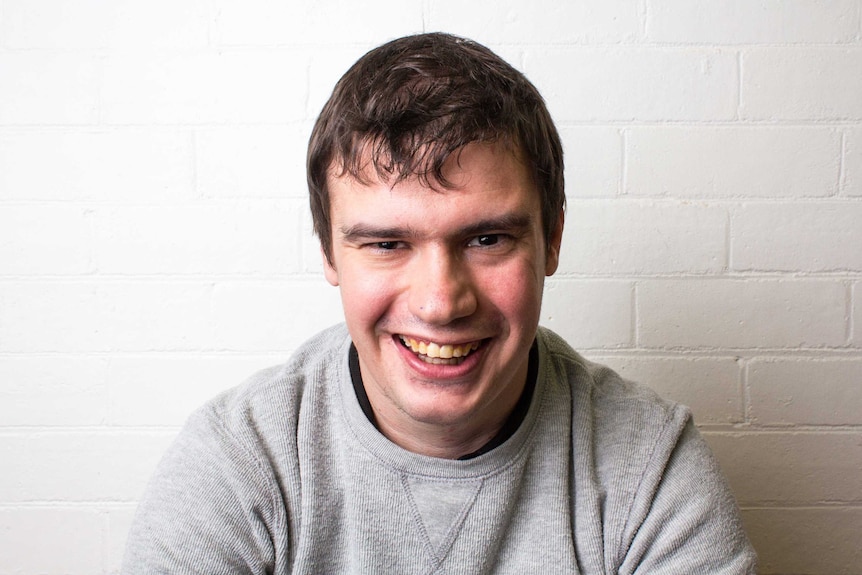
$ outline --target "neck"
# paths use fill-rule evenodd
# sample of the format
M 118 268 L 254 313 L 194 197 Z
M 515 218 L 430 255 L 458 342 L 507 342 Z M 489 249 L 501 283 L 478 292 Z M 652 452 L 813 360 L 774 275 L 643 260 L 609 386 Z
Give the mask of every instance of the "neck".
M 445 425 L 414 421 L 405 426 L 403 421 L 389 421 L 381 411 L 375 410 L 379 429 L 389 440 L 406 450 L 425 456 L 448 459 L 458 459 L 479 450 L 495 437 L 512 411 L 514 403 L 499 420 L 482 425 L 453 424 Z
M 505 385 L 501 385 L 500 393 L 456 418 L 447 417 L 447 410 L 439 405 L 431 407 L 431 413 L 411 413 L 393 403 L 373 382 L 362 382 L 372 413 L 370 417 L 381 433 L 398 446 L 415 453 L 438 458 L 457 459 L 494 447 L 509 437 L 518 426 L 529 405 L 533 386 L 525 393 L 528 376 L 535 380 L 535 373 L 529 373 L 529 358 L 523 364 Z M 516 421 L 509 421 L 517 407 L 519 415 Z M 523 395 L 525 402 L 519 403 Z M 497 434 L 506 435 L 501 439 Z
M 431 412 L 410 412 L 391 400 L 383 389 L 370 380 L 362 378 L 364 370 L 356 348 L 352 346 L 349 357 L 350 375 L 358 402 L 369 421 L 388 439 L 403 449 L 422 455 L 439 458 L 452 459 L 470 458 L 494 449 L 506 441 L 520 426 L 529 409 L 538 373 L 538 350 L 534 342 L 526 359 L 508 382 L 498 382 L 496 389 L 500 392 L 465 412 L 456 408 L 447 410 L 443 405 L 430 406 Z M 459 418 L 450 417 L 454 411 L 462 412 Z M 469 401 L 469 395 L 462 400 Z

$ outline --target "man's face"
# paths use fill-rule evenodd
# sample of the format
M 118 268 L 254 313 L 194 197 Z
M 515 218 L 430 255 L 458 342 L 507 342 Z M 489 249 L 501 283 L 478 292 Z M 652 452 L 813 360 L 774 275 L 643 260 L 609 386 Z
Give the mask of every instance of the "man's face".
M 547 248 L 543 235 L 539 195 L 526 167 L 505 147 L 473 143 L 451 157 L 443 173 L 456 188 L 428 188 L 415 177 L 393 186 L 368 177 L 373 183 L 365 186 L 349 176 L 330 178 L 332 265 L 325 261 L 327 281 L 340 287 L 348 330 L 357 349 L 365 388 L 384 433 L 393 426 L 408 433 L 412 426 L 454 429 L 465 426 L 477 429 L 500 424 L 521 393 L 526 378 L 528 355 L 538 325 L 544 278 L 556 270 L 563 217 Z

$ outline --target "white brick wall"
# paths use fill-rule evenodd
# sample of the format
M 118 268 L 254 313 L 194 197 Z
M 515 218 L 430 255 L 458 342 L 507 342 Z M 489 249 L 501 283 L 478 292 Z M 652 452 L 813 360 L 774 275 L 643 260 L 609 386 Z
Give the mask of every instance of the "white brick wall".
M 24 125 L 91 125 L 98 122 L 100 58 L 97 54 L 68 53 L 64 52 L 19 51 L 9 52 L 3 51 L 0 55 L 0 123 L 5 126 Z
M 588 274 L 592 276 L 611 275 L 695 273 L 718 272 L 726 269 L 727 213 L 723 207 L 672 201 L 628 201 L 584 200 L 574 202 L 566 217 L 566 248 L 560 255 L 560 273 Z
M 734 212 L 733 242 L 731 248 L 731 257 L 734 269 L 743 271 L 822 272 L 862 272 L 862 203 L 830 202 L 812 202 L 749 203 L 741 206 Z M 840 249 L 841 246 L 855 246 L 860 249 Z
M 45 128 L 8 128 L 4 125 L 0 135 L 0 197 L 4 200 L 73 202 L 73 206 L 83 211 L 88 205 L 74 202 L 107 202 L 137 205 L 191 199 L 195 196 L 193 135 L 180 127 L 156 128 L 118 128 L 61 126 Z
M 862 120 L 862 98 L 857 97 L 862 91 L 862 51 L 857 47 L 789 47 L 752 49 L 742 54 L 742 76 L 740 112 L 743 118 L 754 120 L 776 121 L 791 120 L 799 121 L 822 120 Z
M 751 421 L 766 425 L 804 425 L 837 426 L 862 425 L 862 395 L 858 391 L 858 382 L 862 380 L 862 360 L 849 358 L 810 359 L 793 357 L 770 359 L 756 359 L 750 363 L 748 377 Z
M 647 348 L 697 349 L 702 348 L 754 349 L 844 347 L 846 343 L 847 294 L 843 282 L 834 280 L 788 279 L 770 279 L 754 280 L 685 278 L 668 280 L 643 280 L 637 288 L 638 322 L 638 340 L 640 345 Z
M 852 42 L 858 39 L 859 4 L 854 0 L 827 0 L 816 2 L 805 0 L 765 0 L 755 3 L 745 0 L 726 0 L 719 2 L 708 0 L 647 0 L 648 9 L 647 14 L 646 38 L 652 42 L 683 44 L 803 44 Z
M 841 135 L 832 128 L 785 127 L 771 128 L 729 125 L 715 127 L 687 126 L 633 128 L 626 131 L 626 192 L 631 195 L 723 199 L 728 198 L 818 197 L 834 195 L 837 190 L 841 161 Z
M 610 0 L 601 2 L 405 0 L 297 0 L 114 0 L 0 0 L 0 462 L 0 573 L 116 574 L 136 501 L 153 466 L 189 412 L 204 399 L 283 358 L 313 332 L 340 319 L 338 292 L 324 283 L 305 198 L 305 147 L 311 123 L 338 77 L 365 50 L 388 39 L 421 30 L 448 30 L 485 42 L 527 73 L 545 95 L 565 142 L 569 207 L 560 271 L 548 284 L 541 319 L 587 355 L 690 406 L 736 492 L 764 574 L 859 574 L 862 560 L 862 283 L 862 0 Z
M 848 129 L 845 136 L 844 177 L 842 184 L 842 190 L 848 196 L 862 196 L 862 129 L 856 128 L 854 129 Z
M 539 87 L 554 118 L 561 122 L 644 121 L 648 122 L 705 120 L 710 121 L 732 120 L 736 116 L 739 90 L 737 56 L 733 51 L 722 48 L 652 48 L 640 45 L 610 45 L 561 47 L 538 44 L 526 46 L 524 71 Z
M 561 44 L 620 42 L 636 40 L 642 25 L 641 4 L 638 0 L 605 0 L 601 2 L 560 2 L 556 0 L 538 0 L 531 2 L 499 2 L 495 0 L 479 0 L 466 3 L 459 0 L 436 0 L 431 2 L 428 18 L 429 30 L 442 30 L 471 37 L 489 44 L 507 43 L 534 44 L 539 40 L 546 43 Z

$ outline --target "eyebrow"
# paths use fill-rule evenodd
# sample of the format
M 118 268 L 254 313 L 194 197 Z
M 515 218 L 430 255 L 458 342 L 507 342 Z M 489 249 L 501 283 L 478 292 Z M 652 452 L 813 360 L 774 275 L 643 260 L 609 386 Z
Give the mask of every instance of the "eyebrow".
M 417 235 L 417 232 L 411 230 L 411 228 L 391 227 L 376 227 L 372 225 L 360 223 L 352 226 L 348 226 L 340 228 L 341 235 L 343 239 L 349 242 L 356 242 L 362 240 L 381 238 L 385 238 L 400 239 Z
M 497 231 L 517 234 L 528 229 L 534 221 L 532 215 L 527 213 L 511 213 L 499 217 L 486 219 L 471 223 L 457 231 L 456 235 L 467 237 Z M 363 240 L 385 238 L 395 239 L 414 238 L 422 235 L 419 231 L 411 227 L 379 227 L 369 224 L 359 223 L 354 225 L 341 227 L 340 231 L 343 239 L 348 242 L 357 242 Z
M 530 227 L 533 221 L 533 217 L 528 213 L 519 213 L 514 213 L 506 214 L 498 218 L 492 218 L 473 223 L 467 226 L 461 230 L 462 235 L 467 236 L 477 235 L 494 231 L 498 231 L 515 233 L 522 232 Z

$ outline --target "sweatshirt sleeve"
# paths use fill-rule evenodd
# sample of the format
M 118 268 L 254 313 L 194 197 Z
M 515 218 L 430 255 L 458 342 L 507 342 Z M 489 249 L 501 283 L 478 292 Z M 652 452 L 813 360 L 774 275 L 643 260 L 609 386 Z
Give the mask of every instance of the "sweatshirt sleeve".
M 128 539 L 121 573 L 127 575 L 164 573 L 179 574 L 261 574 L 271 572 L 275 558 L 273 533 L 278 531 L 279 514 L 272 498 L 277 491 L 252 450 L 244 446 L 241 439 L 229 434 L 210 410 L 203 410 L 192 416 L 160 463 L 138 507 Z
M 695 427 L 686 409 L 678 406 L 666 430 L 667 434 L 656 447 L 643 476 L 632 506 L 624 540 L 628 542 L 618 573 L 651 575 L 688 573 L 733 574 L 755 574 L 756 556 L 743 530 L 735 500 L 710 449 Z M 668 441 L 665 449 L 661 444 L 674 436 L 676 441 Z

